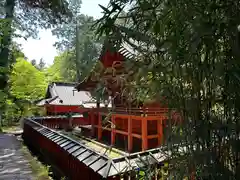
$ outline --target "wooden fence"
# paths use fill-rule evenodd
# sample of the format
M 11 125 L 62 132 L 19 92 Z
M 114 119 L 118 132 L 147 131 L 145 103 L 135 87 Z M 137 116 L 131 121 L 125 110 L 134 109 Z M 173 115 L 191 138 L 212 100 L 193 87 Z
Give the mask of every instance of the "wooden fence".
M 50 164 L 56 167 L 67 177 L 72 180 L 81 180 L 79 179 L 88 180 L 108 179 L 114 180 L 118 180 L 122 179 L 131 180 L 139 179 L 139 170 L 146 166 L 147 161 L 147 167 L 151 167 L 157 169 L 161 166 L 162 162 L 166 159 L 166 152 L 159 148 L 137 153 L 130 154 L 119 158 L 112 159 L 91 149 L 83 144 L 59 133 L 54 130 L 49 128 L 49 124 L 52 124 L 51 127 L 57 127 L 52 122 L 56 122 L 56 117 L 49 118 L 39 118 L 25 119 L 24 123 L 24 127 L 23 138 L 26 144 L 36 150 L 40 154 L 44 157 L 48 157 Z M 159 179 L 160 176 L 159 171 L 153 171 L 152 179 Z M 58 122 L 64 122 L 63 120 Z M 47 121 L 51 122 L 51 123 L 47 123 Z

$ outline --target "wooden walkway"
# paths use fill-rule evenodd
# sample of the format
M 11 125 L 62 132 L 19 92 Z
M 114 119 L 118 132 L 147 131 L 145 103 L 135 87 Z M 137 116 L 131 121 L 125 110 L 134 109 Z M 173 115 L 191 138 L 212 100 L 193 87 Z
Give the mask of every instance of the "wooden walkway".
M 25 160 L 23 155 L 21 151 L 21 145 L 20 141 L 17 140 L 16 136 L 7 134 L 0 134 L 0 180 L 34 180 L 31 169 L 29 163 Z

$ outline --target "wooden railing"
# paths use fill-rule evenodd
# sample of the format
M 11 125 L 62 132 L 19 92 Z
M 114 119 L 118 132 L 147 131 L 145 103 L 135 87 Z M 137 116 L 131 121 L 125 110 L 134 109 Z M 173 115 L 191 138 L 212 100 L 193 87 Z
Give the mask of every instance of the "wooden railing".
M 75 180 L 83 179 L 84 180 L 96 180 L 100 179 L 115 180 L 134 180 L 138 179 L 139 170 L 147 164 L 143 164 L 139 163 L 139 159 L 149 159 L 148 165 L 156 168 L 156 170 L 152 176 L 152 179 L 159 179 L 161 167 L 162 162 L 166 160 L 167 151 L 164 147 L 150 150 L 142 152 L 131 154 L 117 158 L 112 159 L 91 149 L 83 144 L 74 140 L 55 131 L 39 123 L 40 122 L 51 120 L 50 116 L 47 118 L 43 118 L 25 119 L 24 124 L 24 129 L 23 136 L 24 142 L 36 152 L 46 159 L 48 163 L 53 166 L 58 168 L 68 179 Z
M 181 116 L 181 114 L 177 109 L 161 108 L 152 108 L 154 107 L 148 108 L 131 108 L 117 107 L 113 109 L 109 108 L 97 108 L 91 109 L 95 112 L 98 112 L 104 114 L 110 113 L 115 114 L 124 114 L 128 115 L 145 116 L 163 116 L 163 115 L 167 118 L 171 118 L 175 115 Z M 88 109 L 89 111 L 91 110 L 89 109 Z
M 43 125 L 52 129 L 67 128 L 70 126 L 73 128 L 77 126 L 86 125 L 92 124 L 91 123 L 89 117 L 75 117 L 69 118 L 65 116 L 49 116 L 45 117 L 35 118 L 36 121 L 38 118 L 38 122 Z
M 103 178 L 104 172 L 98 172 L 98 169 L 104 168 L 108 168 L 105 164 L 109 161 L 108 158 L 93 151 L 87 147 L 82 144 L 51 129 L 38 123 L 38 122 L 42 120 L 36 119 L 38 120 L 25 119 L 24 126 L 23 138 L 25 143 L 33 150 L 38 153 L 50 164 L 54 167 L 56 167 L 68 178 L 72 180 L 86 179 L 86 180 L 90 179 L 99 180 Z M 113 180 L 120 180 L 119 176 L 106 176 L 106 179 Z M 93 168 L 89 167 L 94 164 L 95 163 L 97 164 Z M 90 161 L 84 161 L 90 158 Z M 100 163 L 96 163 L 99 159 Z M 92 163 L 91 159 L 92 160 L 96 159 Z M 47 121 L 51 119 L 45 120 Z
M 169 109 L 167 108 L 129 108 L 117 107 L 114 112 L 117 114 L 117 113 L 126 114 L 138 115 L 147 116 L 157 116 L 166 114 L 166 116 L 169 111 Z

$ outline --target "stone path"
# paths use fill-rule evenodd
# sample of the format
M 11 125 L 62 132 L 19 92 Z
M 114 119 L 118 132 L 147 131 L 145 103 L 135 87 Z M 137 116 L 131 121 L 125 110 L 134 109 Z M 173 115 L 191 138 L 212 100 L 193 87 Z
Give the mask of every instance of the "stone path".
M 34 179 L 32 173 L 29 163 L 25 160 L 23 155 L 21 151 L 21 145 L 20 141 L 17 140 L 16 136 L 8 134 L 0 134 L 0 180 L 32 180 Z

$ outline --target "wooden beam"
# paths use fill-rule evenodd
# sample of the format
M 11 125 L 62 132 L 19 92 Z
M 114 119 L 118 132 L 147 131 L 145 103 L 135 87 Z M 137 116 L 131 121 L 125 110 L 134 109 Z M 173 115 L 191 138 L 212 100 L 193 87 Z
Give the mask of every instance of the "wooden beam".
M 154 134 L 152 135 L 148 135 L 148 139 L 151 139 L 158 138 L 158 134 Z
M 132 133 L 132 136 L 139 139 L 142 139 L 142 135 L 138 134 Z

